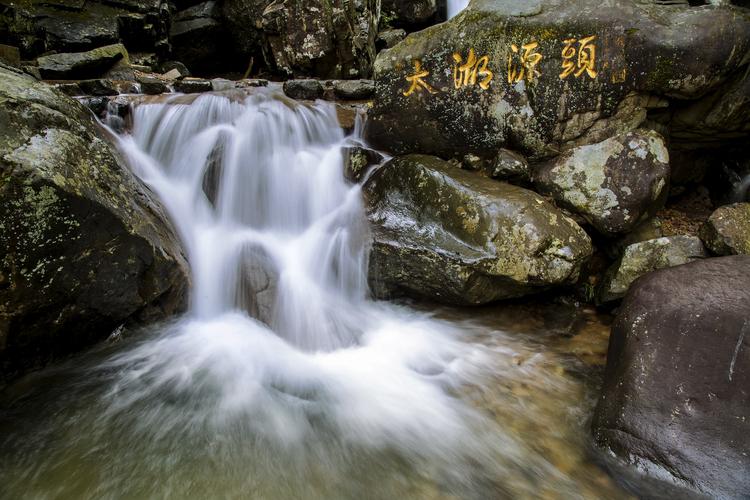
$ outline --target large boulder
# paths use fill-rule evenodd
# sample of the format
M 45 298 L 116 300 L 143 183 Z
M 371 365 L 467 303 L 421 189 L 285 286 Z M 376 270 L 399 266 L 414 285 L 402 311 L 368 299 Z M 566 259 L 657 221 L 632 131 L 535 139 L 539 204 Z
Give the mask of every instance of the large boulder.
M 122 323 L 163 318 L 179 309 L 184 303 L 187 281 L 187 267 L 179 244 L 159 204 L 122 163 L 116 152 L 103 137 L 88 110 L 81 104 L 58 91 L 27 76 L 0 67 L 0 199 L 0 340 L 0 379 L 43 363 L 54 357 L 76 350 L 107 336 Z
M 576 146 L 600 142 L 613 135 L 635 129 L 645 121 L 648 110 L 668 107 L 665 120 L 675 111 L 674 131 L 690 143 L 705 132 L 709 120 L 712 140 L 743 138 L 750 133 L 747 62 L 750 46 L 750 17 L 743 8 L 731 6 L 691 6 L 686 3 L 631 0 L 603 3 L 598 0 L 567 0 L 472 1 L 466 11 L 447 22 L 410 35 L 405 41 L 379 54 L 374 67 L 377 95 L 370 119 L 368 137 L 373 144 L 394 153 L 416 152 L 461 157 L 466 153 L 493 155 L 501 147 L 517 150 L 534 160 L 549 157 Z M 704 102 L 708 116 L 681 101 Z
M 608 236 L 627 233 L 662 207 L 668 193 L 670 171 L 668 153 L 662 137 L 654 131 L 638 130 L 616 136 L 599 143 L 575 148 L 540 167 L 534 174 L 535 185 L 542 191 L 550 194 L 559 202 L 581 215 L 599 231 Z
M 300 76 L 305 75 L 327 78 L 360 78 L 370 76 L 375 54 L 375 42 L 379 17 L 379 0 L 355 0 L 351 1 L 337 0 L 275 0 L 264 10 L 262 23 L 264 34 L 268 41 L 276 69 L 288 75 Z
M 647 474 L 674 482 L 715 498 L 745 498 L 750 490 L 750 417 L 750 316 L 750 256 L 732 256 L 702 260 L 652 273 L 635 282 L 622 304 L 612 328 L 604 384 L 593 422 L 593 431 L 598 444 Z
M 482 304 L 501 299 L 521 296 L 551 287 L 576 283 L 583 265 L 592 253 L 591 241 L 578 225 L 541 197 L 531 191 L 460 169 L 435 157 L 412 155 L 393 159 L 371 175 L 363 187 L 374 237 L 370 260 L 370 282 L 375 295 L 383 297 L 406 295 L 424 297 L 452 304 Z
M 708 256 L 702 242 L 698 237 L 686 235 L 662 237 L 632 244 L 626 247 L 622 257 L 615 262 L 607 271 L 600 285 L 597 299 L 601 303 L 612 301 L 622 298 L 636 279 L 656 270 L 681 265 Z
M 721 207 L 714 212 L 700 230 L 700 236 L 708 248 L 716 255 L 730 255 L 743 254 L 750 255 L 750 203 L 738 203 Z
M 48 79 L 93 79 L 101 76 L 121 61 L 127 63 L 129 62 L 128 52 L 122 44 L 112 44 L 84 52 L 70 53 L 60 53 L 39 57 L 37 60 L 40 73 L 43 78 Z

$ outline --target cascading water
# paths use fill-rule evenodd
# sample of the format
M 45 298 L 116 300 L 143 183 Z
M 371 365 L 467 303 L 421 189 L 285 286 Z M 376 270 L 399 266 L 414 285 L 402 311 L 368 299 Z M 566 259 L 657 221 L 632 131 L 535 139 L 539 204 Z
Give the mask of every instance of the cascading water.
M 469 0 L 447 0 L 447 15 L 448 19 L 453 18 L 462 11 L 468 6 Z
M 184 244 L 193 273 L 190 313 L 151 332 L 114 341 L 88 360 L 55 371 L 54 397 L 42 390 L 23 404 L 25 418 L 0 417 L 0 429 L 14 428 L 0 443 L 0 489 L 12 498 L 403 498 L 440 498 L 446 494 L 466 498 L 538 497 L 548 491 L 563 496 L 578 495 L 583 488 L 606 489 L 611 499 L 619 496 L 586 461 L 579 449 L 564 460 L 579 463 L 580 475 L 562 471 L 546 455 L 470 405 L 466 392 L 482 401 L 497 390 L 506 404 L 480 403 L 498 417 L 507 413 L 508 427 L 528 420 L 532 411 L 543 428 L 560 425 L 555 435 L 564 443 L 579 431 L 581 417 L 573 416 L 575 432 L 559 423 L 574 411 L 559 405 L 561 414 L 505 395 L 511 383 L 534 388 L 550 400 L 576 392 L 574 384 L 553 374 L 532 348 L 495 331 L 488 345 L 473 344 L 466 336 L 487 329 L 472 323 L 440 320 L 405 307 L 369 300 L 366 283 L 368 230 L 359 187 L 344 180 L 342 148 L 360 139 L 342 134 L 332 104 L 301 105 L 269 90 L 249 96 L 205 95 L 190 101 L 181 95 L 169 101 L 135 106 L 132 132 L 117 139 L 132 169 L 163 200 Z M 504 377 L 490 384 L 494 372 Z

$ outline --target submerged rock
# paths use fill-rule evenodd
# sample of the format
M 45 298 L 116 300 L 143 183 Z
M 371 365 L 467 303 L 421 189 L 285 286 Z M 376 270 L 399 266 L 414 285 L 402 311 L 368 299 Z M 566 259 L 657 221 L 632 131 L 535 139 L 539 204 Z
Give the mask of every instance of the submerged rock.
M 41 76 L 46 79 L 83 79 L 100 77 L 115 66 L 120 60 L 128 61 L 128 52 L 122 44 L 113 44 L 85 52 L 73 53 L 62 53 L 44 56 L 37 59 Z
M 645 121 L 648 110 L 670 106 L 669 98 L 681 102 L 672 129 L 691 143 L 711 129 L 712 139 L 745 137 L 750 133 L 747 62 L 750 46 L 750 18 L 739 7 L 697 7 L 636 0 L 603 3 L 597 0 L 535 0 L 522 2 L 504 1 L 473 1 L 465 11 L 449 21 L 411 35 L 394 47 L 379 53 L 374 66 L 377 94 L 367 137 L 373 145 L 396 154 L 416 152 L 461 158 L 465 153 L 490 154 L 502 147 L 521 152 L 533 160 L 544 159 L 576 146 L 600 142 L 608 137 L 637 128 Z M 686 99 L 696 101 L 695 106 L 685 106 Z M 702 103 L 711 113 L 701 112 Z M 669 108 L 664 119 L 671 120 Z
M 593 421 L 593 430 L 597 443 L 646 474 L 669 480 L 714 498 L 744 498 L 750 489 L 750 421 L 747 416 L 750 405 L 750 272 L 750 256 L 732 256 L 702 260 L 655 272 L 636 281 L 623 302 L 612 328 L 603 389 Z
M 372 288 L 377 296 L 412 295 L 454 304 L 482 304 L 501 299 L 526 295 L 550 287 L 576 283 L 582 266 L 592 253 L 591 242 L 583 229 L 534 192 L 459 169 L 435 157 L 411 155 L 393 159 L 373 174 L 363 187 L 375 239 L 370 259 L 370 279 Z
M 668 153 L 662 137 L 654 131 L 637 130 L 616 136 L 597 144 L 578 147 L 539 168 L 534 175 L 535 185 L 543 191 L 549 193 L 558 201 L 581 215 L 599 231 L 609 236 L 628 232 L 662 207 L 667 195 L 670 171 Z
M 730 255 L 743 254 L 750 255 L 750 203 L 738 203 L 721 207 L 714 212 L 700 229 L 700 236 L 708 248 L 716 255 Z
M 187 267 L 178 242 L 161 206 L 152 195 L 123 165 L 117 153 L 103 138 L 90 113 L 83 105 L 56 90 L 29 77 L 0 68 L 0 198 L 0 313 L 0 378 L 16 374 L 104 338 L 124 322 L 162 318 L 177 311 L 184 303 L 187 281 Z
M 680 235 L 679 236 L 663 237 L 649 240 L 633 244 L 625 248 L 623 256 L 617 262 L 612 265 L 605 275 L 599 289 L 598 300 L 602 303 L 623 298 L 633 282 L 640 277 L 659 269 L 677 266 L 708 256 L 700 239 L 694 236 Z
M 379 152 L 360 146 L 351 146 L 342 148 L 344 160 L 344 177 L 351 182 L 358 182 L 362 181 L 371 168 L 382 163 L 384 158 Z

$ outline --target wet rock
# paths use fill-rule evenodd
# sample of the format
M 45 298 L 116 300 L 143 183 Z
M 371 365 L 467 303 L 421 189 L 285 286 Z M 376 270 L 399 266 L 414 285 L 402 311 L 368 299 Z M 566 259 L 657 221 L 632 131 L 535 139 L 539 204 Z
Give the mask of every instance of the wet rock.
M 176 61 L 167 61 L 161 65 L 160 70 L 163 74 L 176 74 L 177 76 L 169 77 L 174 79 L 191 76 L 191 74 L 187 67 L 182 62 Z
M 335 96 L 340 99 L 355 100 L 362 100 L 371 98 L 375 93 L 374 82 L 371 80 L 336 80 L 332 83 Z
M 379 53 L 373 68 L 377 94 L 368 130 L 368 139 L 374 146 L 396 154 L 416 152 L 459 158 L 468 152 L 485 156 L 504 147 L 522 153 L 534 162 L 578 146 L 595 143 L 642 126 L 648 111 L 666 108 L 664 118 L 679 135 L 674 138 L 689 142 L 698 137 L 748 137 L 748 76 L 745 63 L 750 49 L 750 19 L 737 7 L 710 8 L 630 0 L 603 5 L 597 0 L 562 1 L 558 0 L 537 0 L 525 2 L 473 1 L 464 13 L 446 22 L 413 34 L 393 48 Z M 708 115 L 700 110 L 703 104 L 711 111 Z
M 253 317 L 270 326 L 273 324 L 275 310 L 274 305 L 277 300 L 279 272 L 276 264 L 262 246 L 251 246 L 243 249 L 237 274 L 239 292 L 235 298 L 236 305 L 239 309 L 244 310 Z
M 526 181 L 530 179 L 530 171 L 528 162 L 522 155 L 502 148 L 495 157 L 487 166 L 487 170 L 490 176 L 497 179 L 516 179 Z
M 301 79 L 297 80 L 289 80 L 284 82 L 283 87 L 284 94 L 291 98 L 303 100 L 315 100 L 323 97 L 324 87 L 320 81 L 311 79 Z
M 177 69 L 172 69 L 167 72 L 161 75 L 163 79 L 170 80 L 175 80 L 183 78 L 183 77 Z
M 213 86 L 211 81 L 197 78 L 185 78 L 174 82 L 175 91 L 183 93 L 200 93 L 213 91 Z
M 236 88 L 236 83 L 233 81 L 221 78 L 216 78 L 211 80 L 212 89 L 217 92 L 230 90 Z
M 652 273 L 636 281 L 623 302 L 612 327 L 603 390 L 593 421 L 593 432 L 598 444 L 645 474 L 669 480 L 713 498 L 743 498 L 750 489 L 750 454 L 750 436 L 747 412 L 750 405 L 750 334 L 750 256 L 733 256 L 702 260 Z
M 633 244 L 625 248 L 623 256 L 611 266 L 605 275 L 599 289 L 598 298 L 599 304 L 623 298 L 634 281 L 640 277 L 656 270 L 685 264 L 694 260 L 705 258 L 708 256 L 701 240 L 695 236 L 679 235 L 680 236 L 662 237 Z
M 39 57 L 37 60 L 41 76 L 46 79 L 83 79 L 99 77 L 112 68 L 121 60 L 128 61 L 128 52 L 122 44 L 115 44 L 101 47 L 86 52 L 72 53 L 62 53 Z
M 107 337 L 119 325 L 132 321 L 147 321 L 164 317 L 178 310 L 184 303 L 187 281 L 187 268 L 179 243 L 158 202 L 123 165 L 116 151 L 102 136 L 90 113 L 84 106 L 48 85 L 37 82 L 30 77 L 0 69 L 0 123 L 14 126 L 0 126 L 0 196 L 4 201 L 0 207 L 0 270 L 4 283 L 0 288 L 0 367 L 1 377 L 11 376 Z
M 344 103 L 336 103 L 336 113 L 339 124 L 347 133 L 351 133 L 354 129 L 359 119 L 363 119 L 367 109 L 363 106 Z
M 170 92 L 168 85 L 164 81 L 154 77 L 147 77 L 139 77 L 138 82 L 140 85 L 142 93 L 148 95 L 157 95 Z
M 379 297 L 406 295 L 427 298 L 453 304 L 482 304 L 505 298 L 522 296 L 551 287 L 576 283 L 582 266 L 592 253 L 591 241 L 583 230 L 549 203 L 533 192 L 459 169 L 435 157 L 411 155 L 393 159 L 373 174 L 363 187 L 373 229 L 374 239 L 370 262 L 370 279 L 372 290 Z
M 384 158 L 379 152 L 360 146 L 343 147 L 344 165 L 344 175 L 346 179 L 352 182 L 360 182 L 373 166 L 379 165 L 383 162 Z
M 244 79 L 236 82 L 238 87 L 243 88 L 248 88 L 267 87 L 269 83 L 268 80 L 262 79 Z
M 700 236 L 711 252 L 717 255 L 730 255 L 743 254 L 750 255 L 750 203 L 738 203 L 721 207 L 714 212 L 700 230 Z
M 401 29 L 387 29 L 379 32 L 376 41 L 376 47 L 380 50 L 393 47 L 400 42 L 405 38 L 407 34 L 405 30 Z
M 610 236 L 628 232 L 662 207 L 668 193 L 669 161 L 667 149 L 661 136 L 654 131 L 638 130 L 616 136 L 597 144 L 578 147 L 543 165 L 534 172 L 534 183 L 541 190 L 551 195 L 562 204 L 580 214 L 602 234 Z
M 114 96 L 120 94 L 118 87 L 113 81 L 105 79 L 93 79 L 91 80 L 85 80 L 78 82 L 78 86 L 85 95 L 96 96 Z
M 275 0 L 264 9 L 262 17 L 262 28 L 273 58 L 273 65 L 277 71 L 293 76 L 316 76 L 322 78 L 365 78 L 370 76 L 375 54 L 375 40 L 377 32 L 379 2 L 375 0 L 356 0 L 346 2 L 342 0 Z

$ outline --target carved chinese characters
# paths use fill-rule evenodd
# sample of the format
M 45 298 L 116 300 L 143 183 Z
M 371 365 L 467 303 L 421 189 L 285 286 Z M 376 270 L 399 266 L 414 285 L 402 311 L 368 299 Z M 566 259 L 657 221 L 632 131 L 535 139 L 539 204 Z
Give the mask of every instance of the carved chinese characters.
M 585 37 L 577 38 L 571 37 L 561 40 L 563 46 L 560 54 L 561 64 L 559 79 L 565 80 L 572 75 L 575 79 L 585 75 L 594 80 L 598 77 L 597 62 L 596 34 Z M 453 84 L 455 89 L 471 88 L 477 86 L 482 90 L 487 90 L 494 81 L 495 74 L 491 68 L 492 62 L 488 55 L 478 56 L 474 48 L 469 48 L 468 53 L 454 52 L 451 57 Z M 527 40 L 517 44 L 510 44 L 506 63 L 507 83 L 511 85 L 524 81 L 533 82 L 542 76 L 542 62 L 545 56 L 539 42 L 535 40 Z M 420 60 L 413 60 L 413 73 L 404 77 L 409 86 L 402 94 L 407 97 L 416 93 L 435 94 L 440 91 L 427 82 L 431 72 L 424 69 Z
M 514 44 L 511 45 L 511 52 L 508 57 L 507 67 L 508 73 L 508 83 L 512 84 L 524 80 L 531 81 L 542 74 L 535 68 L 543 58 L 542 54 L 537 51 L 539 44 L 536 42 L 530 42 L 519 47 Z M 518 62 L 514 59 L 518 56 Z
M 458 53 L 454 53 L 452 57 L 454 61 L 453 74 L 455 88 L 459 89 L 466 86 L 471 86 L 477 84 L 477 78 L 480 77 L 479 86 L 483 89 L 488 89 L 494 75 L 488 68 L 489 60 L 489 56 L 484 56 L 477 59 L 473 48 L 471 48 L 466 61 L 464 62 L 462 56 Z
M 563 72 L 559 75 L 560 79 L 565 79 L 572 73 L 577 79 L 585 72 L 590 78 L 594 79 L 598 76 L 595 69 L 596 55 L 596 47 L 593 42 L 596 36 L 591 36 L 581 39 L 572 38 L 564 40 L 564 47 L 561 54 L 563 60 L 562 64 Z
M 414 70 L 414 74 L 405 78 L 411 85 L 407 91 L 403 92 L 404 97 L 412 94 L 416 91 L 426 90 L 428 93 L 433 94 L 438 92 L 423 80 L 426 77 L 430 75 L 429 71 L 422 69 L 421 61 L 417 60 L 413 60 Z

